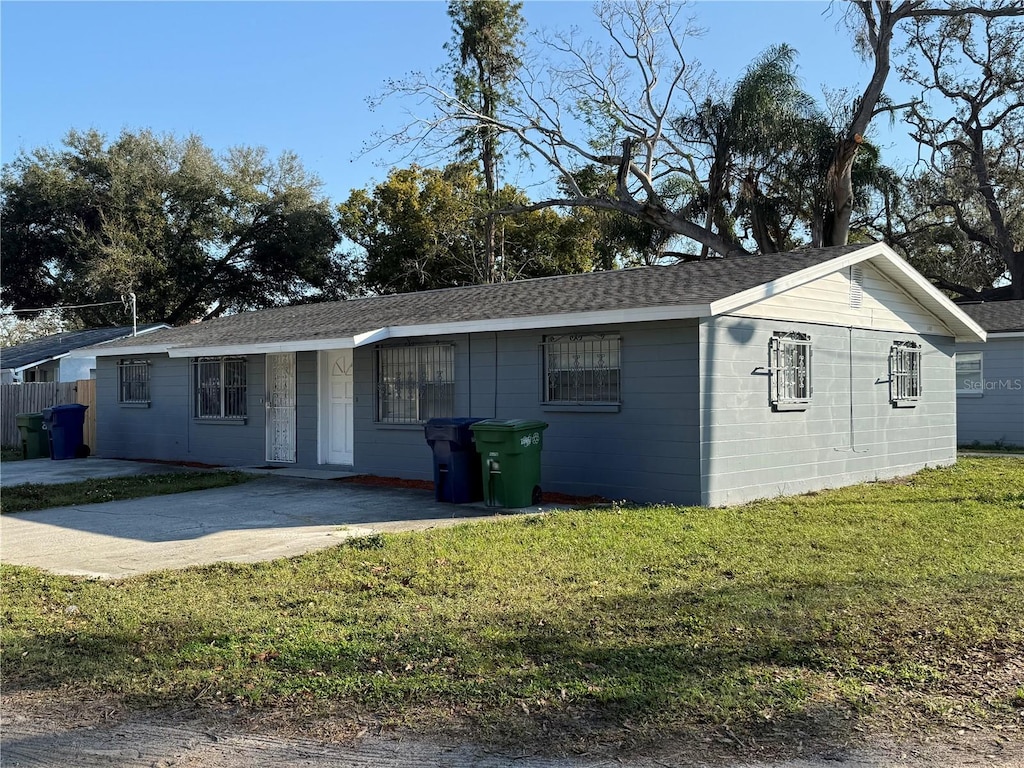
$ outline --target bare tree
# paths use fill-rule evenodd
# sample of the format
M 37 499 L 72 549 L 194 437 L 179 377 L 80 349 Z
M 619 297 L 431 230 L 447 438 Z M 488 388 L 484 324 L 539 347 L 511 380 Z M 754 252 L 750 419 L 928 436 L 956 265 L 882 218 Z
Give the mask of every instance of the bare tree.
M 902 78 L 921 87 L 921 99 L 906 112 L 914 137 L 927 151 L 928 169 L 923 187 L 925 207 L 952 224 L 976 247 L 997 257 L 1009 278 L 1012 298 L 1024 299 L 1024 52 L 1024 24 L 992 17 L 949 17 L 941 19 L 916 18 L 910 32 L 907 63 L 899 68 Z M 972 288 L 947 281 L 946 287 L 969 295 Z
M 598 3 L 595 10 L 606 37 L 605 45 L 581 39 L 575 30 L 540 37 L 544 57 L 526 57 L 514 83 L 517 97 L 497 114 L 488 114 L 443 85 L 421 76 L 390 84 L 384 95 L 404 95 L 427 109 L 396 133 L 377 138 L 378 142 L 404 146 L 418 158 L 426 147 L 450 146 L 450 138 L 469 130 L 490 131 L 517 145 L 530 160 L 549 171 L 559 191 L 527 208 L 580 207 L 619 212 L 659 229 L 700 243 L 703 255 L 745 253 L 750 242 L 770 251 L 778 248 L 782 229 L 772 232 L 769 211 L 757 185 L 747 183 L 749 232 L 741 238 L 713 208 L 723 200 L 723 186 L 714 182 L 723 171 L 707 141 L 693 136 L 693 122 L 682 118 L 696 114 L 712 92 L 712 79 L 684 53 L 687 40 L 701 33 L 694 19 L 684 15 L 684 5 L 664 0 Z M 846 244 L 856 200 L 854 165 L 870 123 L 876 116 L 908 105 L 893 105 L 882 92 L 891 68 L 892 41 L 898 25 L 928 18 L 999 17 L 1024 14 L 1024 7 L 1012 0 L 993 0 L 985 4 L 930 3 L 925 0 L 853 0 L 845 17 L 858 25 L 858 39 L 873 64 L 872 77 L 848 109 L 849 121 L 829 134 L 822 133 L 820 115 L 808 118 L 817 124 L 805 133 L 814 143 L 816 178 L 803 182 L 814 189 L 814 211 L 801 211 L 811 245 Z M 614 184 L 597 193 L 576 182 L 577 174 L 596 165 L 614 173 Z
M 677 190 L 698 191 L 704 182 L 693 153 L 675 126 L 680 95 L 698 91 L 706 76 L 687 60 L 683 50 L 686 39 L 698 33 L 692 19 L 682 16 L 683 5 L 657 0 L 642 0 L 636 3 L 604 3 L 597 6 L 598 20 L 611 42 L 606 48 L 578 38 L 576 31 L 554 33 L 540 39 L 550 57 L 525 59 L 517 75 L 517 98 L 493 116 L 422 74 L 388 85 L 384 95 L 406 96 L 427 106 L 427 113 L 414 118 L 397 133 L 379 137 L 377 144 L 390 143 L 408 147 L 412 155 L 444 143 L 444 139 L 473 127 L 495 130 L 552 172 L 561 194 L 526 207 L 581 207 L 620 212 L 667 232 L 683 235 L 721 254 L 745 252 L 731 237 L 725 237 L 694 221 L 692 210 L 678 204 Z M 614 185 L 595 194 L 577 182 L 576 175 L 595 165 L 614 171 Z
M 854 192 L 852 169 L 854 159 L 872 120 L 880 114 L 910 105 L 893 105 L 884 98 L 883 90 L 891 68 L 891 58 L 894 33 L 903 24 L 943 18 L 962 19 L 976 16 L 988 19 L 1024 15 L 1024 7 L 1016 0 L 998 0 L 981 4 L 958 1 L 933 3 L 926 0 L 905 0 L 895 3 L 890 0 L 853 0 L 847 11 L 847 17 L 857 28 L 856 41 L 861 50 L 873 63 L 872 75 L 854 106 L 849 124 L 836 142 L 825 180 L 829 200 L 828 221 L 822 244 L 838 245 L 847 243 L 853 210 Z

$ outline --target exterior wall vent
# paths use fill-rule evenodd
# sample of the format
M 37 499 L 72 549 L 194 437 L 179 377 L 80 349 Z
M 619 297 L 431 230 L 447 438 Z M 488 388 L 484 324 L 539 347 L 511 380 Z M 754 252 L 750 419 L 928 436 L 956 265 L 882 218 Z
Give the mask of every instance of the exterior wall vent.
M 861 308 L 863 300 L 863 270 L 861 266 L 857 265 L 850 266 L 850 278 L 849 307 L 856 309 Z

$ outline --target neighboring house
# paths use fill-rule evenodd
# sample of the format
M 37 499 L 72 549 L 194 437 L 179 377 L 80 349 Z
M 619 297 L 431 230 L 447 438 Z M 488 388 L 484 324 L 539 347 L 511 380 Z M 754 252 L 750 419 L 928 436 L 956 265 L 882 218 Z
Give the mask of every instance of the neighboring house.
M 984 331 L 885 245 L 869 244 L 538 279 L 273 309 L 236 315 L 96 347 L 99 455 L 236 465 L 330 466 L 402 478 L 432 478 L 432 461 L 421 424 L 430 417 L 453 416 L 541 419 L 549 423 L 541 455 L 545 490 L 651 502 L 718 505 L 896 476 L 956 460 L 954 343 L 984 340 Z
M 958 342 L 956 363 L 957 379 L 957 435 L 959 445 L 990 444 L 1024 447 L 1024 300 L 960 304 L 960 308 L 977 322 L 987 333 L 987 342 Z
M 64 332 L 36 339 L 17 345 L 0 349 L 0 366 L 3 383 L 26 382 L 63 382 L 89 379 L 95 367 L 95 355 L 74 357 L 70 355 L 73 351 L 86 347 L 132 336 L 132 326 L 127 327 L 103 328 Z M 138 334 L 169 328 L 168 324 L 158 323 L 138 327 Z

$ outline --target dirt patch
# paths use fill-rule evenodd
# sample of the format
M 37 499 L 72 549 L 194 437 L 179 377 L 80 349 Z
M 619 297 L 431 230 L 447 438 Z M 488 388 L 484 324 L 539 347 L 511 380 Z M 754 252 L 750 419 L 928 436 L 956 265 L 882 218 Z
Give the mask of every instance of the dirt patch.
M 130 459 L 126 458 L 112 457 L 115 460 L 170 466 L 174 466 L 199 469 L 219 469 L 224 468 L 224 465 L 218 465 L 199 462 L 182 461 L 174 460 L 140 459 Z
M 433 492 L 434 486 L 432 481 L 408 479 L 370 475 L 358 475 L 350 477 L 338 478 L 337 482 L 354 484 L 375 487 L 380 487 L 421 490 Z
M 984 765 L 993 768 L 1024 768 L 1024 735 L 1017 729 L 948 729 L 896 737 L 859 728 L 827 740 L 801 740 L 798 732 L 787 734 L 785 749 L 766 741 L 756 743 L 721 728 L 667 740 L 664 744 L 635 749 L 616 744 L 592 747 L 575 754 L 551 754 L 533 745 L 499 746 L 480 744 L 451 731 L 438 736 L 382 727 L 374 718 L 357 713 L 304 710 L 302 706 L 287 710 L 199 709 L 192 707 L 128 711 L 116 697 L 82 698 L 65 692 L 22 691 L 5 693 L 1 705 L 4 765 L 73 765 L 83 768 L 119 766 L 201 766 L 208 768 L 231 768 L 301 766 L 308 768 L 416 768 L 442 765 L 448 768 L 497 768 L 514 764 L 522 768 L 595 768 L 615 765 L 630 768 L 681 766 L 704 768 L 922 768 Z
M 434 492 L 433 481 L 371 475 L 357 475 L 352 477 L 340 478 L 337 482 L 377 487 L 381 487 L 420 490 Z M 589 506 L 599 504 L 611 504 L 611 500 L 598 496 L 577 496 L 553 492 L 542 492 L 542 503 L 547 504 L 573 506 Z

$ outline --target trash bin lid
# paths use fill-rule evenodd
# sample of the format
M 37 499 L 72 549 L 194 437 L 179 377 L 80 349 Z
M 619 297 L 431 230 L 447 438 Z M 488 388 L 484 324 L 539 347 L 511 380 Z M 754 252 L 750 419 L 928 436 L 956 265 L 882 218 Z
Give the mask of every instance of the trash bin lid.
M 479 418 L 467 417 L 450 417 L 448 418 L 436 418 L 428 420 L 424 426 L 425 438 L 428 442 L 439 441 L 447 441 L 465 447 L 471 447 L 473 440 L 472 434 L 469 430 L 472 424 L 483 421 Z
M 76 403 L 71 404 L 65 404 L 53 406 L 49 410 L 53 412 L 85 410 L 90 406 Z
M 501 419 L 488 419 L 469 426 L 472 431 L 528 431 L 543 430 L 550 426 L 546 423 L 538 420 L 517 419 L 499 420 Z

